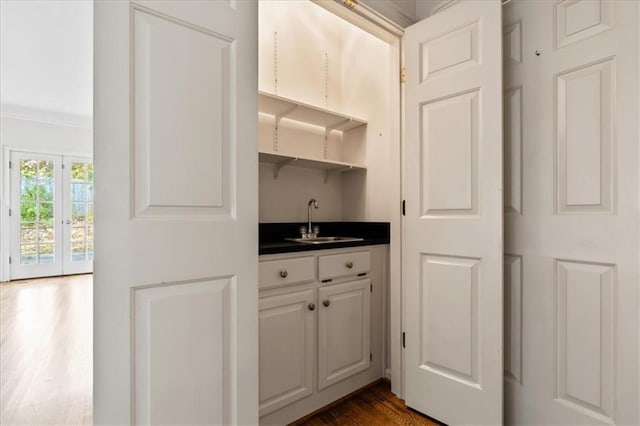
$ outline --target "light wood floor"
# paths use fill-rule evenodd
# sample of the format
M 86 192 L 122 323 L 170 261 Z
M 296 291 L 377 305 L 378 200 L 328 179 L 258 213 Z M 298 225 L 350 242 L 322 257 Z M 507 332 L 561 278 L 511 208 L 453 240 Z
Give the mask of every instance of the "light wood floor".
M 0 425 L 26 424 L 31 425 L 59 424 L 92 425 L 92 275 L 80 275 L 66 277 L 19 281 L 0 284 Z
M 403 400 L 399 399 L 391 392 L 389 382 L 381 381 L 371 387 L 353 395 L 323 411 L 295 422 L 291 426 L 324 426 L 328 425 L 343 426 L 378 426 L 395 425 L 418 426 L 437 426 L 441 424 L 407 408 Z

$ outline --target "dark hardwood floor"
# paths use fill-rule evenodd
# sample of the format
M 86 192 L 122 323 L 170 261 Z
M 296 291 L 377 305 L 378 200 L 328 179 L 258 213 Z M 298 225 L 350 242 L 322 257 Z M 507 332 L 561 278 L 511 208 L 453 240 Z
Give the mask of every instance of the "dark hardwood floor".
M 406 407 L 403 401 L 391 393 L 389 381 L 381 381 L 368 388 L 352 395 L 330 407 L 293 423 L 294 426 L 349 425 L 361 425 L 365 426 L 384 425 L 420 425 L 439 426 L 440 424 Z

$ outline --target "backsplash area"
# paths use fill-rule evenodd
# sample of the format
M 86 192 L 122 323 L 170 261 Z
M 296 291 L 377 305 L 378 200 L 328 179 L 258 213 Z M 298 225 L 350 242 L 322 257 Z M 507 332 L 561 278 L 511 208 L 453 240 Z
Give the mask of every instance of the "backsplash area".
M 263 223 L 268 222 L 307 222 L 307 204 L 310 198 L 315 198 L 318 202 L 319 208 L 312 211 L 313 221 L 343 221 L 342 178 L 342 173 L 330 173 L 328 180 L 324 183 L 325 176 L 324 171 L 290 166 L 281 169 L 276 180 L 274 176 L 274 166 L 270 164 L 260 164 L 259 171 L 259 221 Z

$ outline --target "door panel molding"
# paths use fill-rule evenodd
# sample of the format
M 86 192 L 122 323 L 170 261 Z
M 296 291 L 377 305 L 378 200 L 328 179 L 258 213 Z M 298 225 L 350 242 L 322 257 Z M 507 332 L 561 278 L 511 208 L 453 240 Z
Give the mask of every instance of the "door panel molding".
M 614 58 L 608 58 L 594 63 L 590 63 L 555 75 L 556 99 L 556 134 L 557 168 L 556 173 L 557 213 L 615 213 L 617 164 L 615 160 L 616 147 L 615 124 L 615 80 L 616 70 Z
M 237 405 L 232 391 L 237 385 L 237 366 L 234 362 L 235 356 L 233 343 L 237 338 L 236 278 L 232 276 L 131 287 L 132 325 L 132 355 L 131 384 L 132 424 L 155 424 L 159 421 L 186 424 L 232 424 L 237 417 Z
M 556 398 L 578 410 L 600 419 L 604 418 L 609 422 L 613 422 L 615 378 L 614 373 L 616 369 L 615 352 L 616 341 L 614 327 L 616 272 L 615 265 L 559 259 L 554 259 L 555 269 L 556 314 L 555 319 L 556 342 L 555 353 L 557 367 L 556 388 Z
M 132 70 L 131 81 L 133 105 L 131 116 L 133 137 L 132 186 L 135 202 L 134 217 L 172 216 L 176 217 L 198 215 L 210 220 L 222 215 L 222 220 L 229 220 L 233 208 L 231 195 L 234 187 L 230 167 L 233 153 L 231 100 L 235 92 L 230 76 L 236 62 L 232 39 L 207 29 L 163 15 L 139 6 L 132 6 Z M 161 104 L 158 99 L 173 101 Z M 183 48 L 187 43 L 191 49 Z
M 480 270 L 482 266 L 481 259 L 477 258 L 421 253 L 422 260 L 421 277 L 421 310 L 420 315 L 422 319 L 420 337 L 421 357 L 421 368 L 478 389 L 482 389 L 480 370 L 479 330 L 480 308 L 478 299 Z

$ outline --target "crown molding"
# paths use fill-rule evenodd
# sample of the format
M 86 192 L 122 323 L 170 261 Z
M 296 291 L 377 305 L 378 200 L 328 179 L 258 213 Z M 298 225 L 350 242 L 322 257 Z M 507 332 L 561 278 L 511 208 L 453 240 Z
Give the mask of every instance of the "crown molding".
M 11 104 L 2 103 L 0 106 L 0 117 L 44 123 L 79 128 L 92 129 L 93 125 L 93 119 L 92 117 L 34 108 Z
M 416 17 L 406 14 L 402 8 L 392 0 L 360 0 L 361 3 L 378 12 L 383 15 L 388 19 L 404 28 L 408 27 L 416 22 Z

